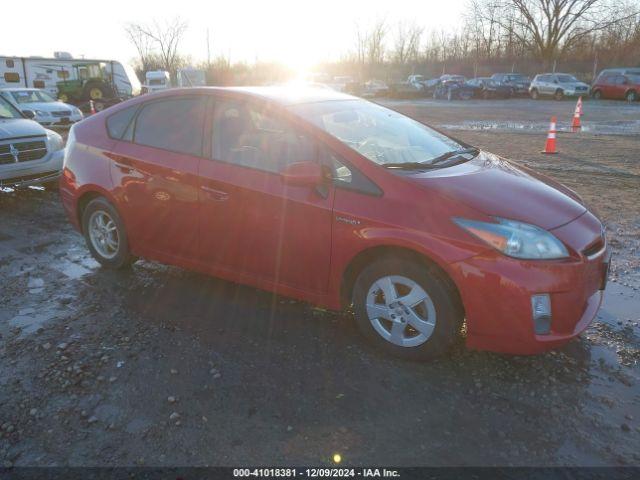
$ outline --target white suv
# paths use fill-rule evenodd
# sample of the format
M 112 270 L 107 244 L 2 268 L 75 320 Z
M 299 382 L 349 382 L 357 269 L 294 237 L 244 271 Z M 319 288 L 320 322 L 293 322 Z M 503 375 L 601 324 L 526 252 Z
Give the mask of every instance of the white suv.
M 0 190 L 37 184 L 44 185 L 56 185 L 62 171 L 64 152 L 64 141 L 60 135 L 43 127 L 27 117 L 4 98 L 0 97 Z

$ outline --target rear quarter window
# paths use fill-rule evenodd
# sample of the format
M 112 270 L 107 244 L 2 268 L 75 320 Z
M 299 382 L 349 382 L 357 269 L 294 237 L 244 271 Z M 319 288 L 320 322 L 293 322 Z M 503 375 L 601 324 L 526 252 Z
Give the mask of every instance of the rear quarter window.
M 133 106 L 120 111 L 110 116 L 106 121 L 108 134 L 113 139 L 132 141 L 132 128 L 130 128 L 134 117 L 139 107 L 137 104 Z

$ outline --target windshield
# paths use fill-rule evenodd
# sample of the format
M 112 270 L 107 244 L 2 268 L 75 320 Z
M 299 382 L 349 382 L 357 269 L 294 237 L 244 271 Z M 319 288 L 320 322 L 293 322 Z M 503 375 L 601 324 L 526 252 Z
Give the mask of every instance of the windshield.
M 39 102 L 47 103 L 57 101 L 45 92 L 40 90 L 24 90 L 22 91 L 15 91 L 11 92 L 12 96 L 16 102 L 16 103 L 21 104 Z
M 294 105 L 290 107 L 293 112 L 317 126 L 377 164 L 384 165 L 415 163 L 428 164 L 432 161 L 448 153 L 459 150 L 465 147 L 452 139 L 424 125 L 401 114 L 373 103 L 359 100 L 346 100 Z
M 579 82 L 574 76 L 568 75 L 564 74 L 566 75 L 557 75 L 559 82 L 564 83 L 570 83 Z
M 13 107 L 9 102 L 0 96 L 0 119 L 14 119 L 23 118 L 20 112 Z

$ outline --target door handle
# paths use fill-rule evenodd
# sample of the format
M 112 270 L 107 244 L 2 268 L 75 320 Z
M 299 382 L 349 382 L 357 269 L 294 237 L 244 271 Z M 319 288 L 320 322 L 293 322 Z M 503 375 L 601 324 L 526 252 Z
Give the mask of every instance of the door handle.
M 120 171 L 126 174 L 129 174 L 133 172 L 134 170 L 131 166 L 124 164 L 116 162 L 115 165 Z
M 229 196 L 230 195 L 226 192 L 222 191 L 211 188 L 212 187 L 201 186 L 201 190 L 205 192 L 208 196 L 214 200 L 219 201 L 224 201 L 228 200 Z

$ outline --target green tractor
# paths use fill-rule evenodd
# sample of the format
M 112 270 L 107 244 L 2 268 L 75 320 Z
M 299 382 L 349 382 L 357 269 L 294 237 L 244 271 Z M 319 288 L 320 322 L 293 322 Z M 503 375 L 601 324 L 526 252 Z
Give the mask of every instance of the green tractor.
M 92 99 L 96 104 L 97 109 L 107 100 L 115 97 L 115 90 L 110 76 L 105 69 L 105 63 L 101 62 L 89 62 L 74 64 L 72 72 L 64 72 L 64 80 L 57 82 L 58 94 L 58 98 L 65 103 L 70 102 L 72 103 L 87 102 Z

